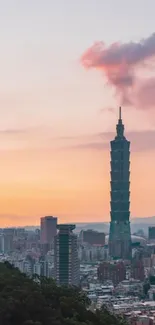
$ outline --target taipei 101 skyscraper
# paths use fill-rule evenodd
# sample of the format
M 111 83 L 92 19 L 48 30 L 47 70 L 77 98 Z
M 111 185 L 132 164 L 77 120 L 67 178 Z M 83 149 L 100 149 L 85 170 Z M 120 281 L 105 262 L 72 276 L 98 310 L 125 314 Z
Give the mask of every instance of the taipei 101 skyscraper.
M 109 254 L 112 258 L 117 259 L 130 259 L 131 255 L 131 243 L 130 220 L 130 170 L 130 142 L 125 138 L 124 133 L 124 126 L 122 120 L 121 112 L 121 108 L 119 108 L 119 116 L 118 123 L 116 127 L 116 135 L 114 140 L 110 142 L 111 148 L 111 184 L 111 191 L 110 193 L 111 199 L 110 203 L 111 209 L 110 213 L 111 217 L 110 227 L 109 244 Z

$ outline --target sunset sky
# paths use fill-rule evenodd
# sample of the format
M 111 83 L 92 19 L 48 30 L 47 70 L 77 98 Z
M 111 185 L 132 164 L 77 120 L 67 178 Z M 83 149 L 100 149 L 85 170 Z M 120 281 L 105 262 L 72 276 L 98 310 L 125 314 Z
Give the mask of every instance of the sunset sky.
M 133 1 L 115 0 L 25 0 L 0 0 L 0 38 L 1 42 L 0 53 L 0 226 L 25 225 L 39 224 L 39 217 L 46 215 L 54 215 L 59 217 L 59 222 L 85 222 L 109 221 L 110 162 L 109 149 L 109 141 L 113 138 L 118 117 L 118 108 L 122 100 L 116 88 L 109 78 L 108 69 L 102 66 L 87 69 L 81 58 L 96 41 L 103 41 L 107 50 L 113 43 L 121 43 L 138 42 L 142 39 L 148 39 L 155 31 L 155 22 L 154 18 L 155 6 L 155 0 L 139 0 Z M 155 89 L 153 85 L 155 72 L 155 44 L 153 44 L 152 61 L 148 55 L 147 62 L 143 62 L 139 65 L 134 65 L 134 74 L 142 87 L 144 78 L 149 78 L 151 85 L 147 92 L 137 92 L 134 104 L 124 102 L 122 113 L 127 137 L 131 142 L 131 217 L 143 217 L 155 215 Z M 135 88 L 130 87 L 130 100 L 133 92 L 135 97 Z

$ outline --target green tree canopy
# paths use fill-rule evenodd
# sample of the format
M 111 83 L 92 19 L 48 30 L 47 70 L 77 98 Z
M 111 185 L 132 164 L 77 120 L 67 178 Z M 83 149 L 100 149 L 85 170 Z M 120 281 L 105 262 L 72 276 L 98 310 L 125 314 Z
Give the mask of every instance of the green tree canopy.
M 6 262 L 7 263 L 0 263 L 0 324 L 5 325 L 81 325 L 122 325 L 122 320 L 113 316 L 106 310 L 91 312 L 88 307 L 90 302 L 89 300 L 80 289 L 72 287 L 58 286 L 56 284 L 52 279 L 42 278 L 36 276 L 32 279 L 31 279 Z

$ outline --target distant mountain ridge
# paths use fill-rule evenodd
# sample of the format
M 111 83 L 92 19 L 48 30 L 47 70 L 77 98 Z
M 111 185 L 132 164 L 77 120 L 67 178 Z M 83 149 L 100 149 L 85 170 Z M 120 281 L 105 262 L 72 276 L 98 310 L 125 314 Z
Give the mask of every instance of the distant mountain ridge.
M 155 226 L 155 216 L 151 216 L 153 217 L 135 218 L 131 218 L 131 232 L 134 233 L 141 229 L 141 231 L 142 229 L 147 236 L 148 234 L 148 227 L 151 226 Z M 82 223 L 70 222 L 76 224 L 76 233 L 78 233 L 82 230 L 85 230 L 90 229 L 94 230 L 108 234 L 109 232 L 109 226 L 110 222 L 108 221 L 104 222 L 84 222 Z M 33 231 L 37 228 L 41 228 L 40 227 L 39 225 L 33 226 L 34 225 L 28 226 L 12 226 L 10 225 L 10 227 L 16 227 L 25 228 L 29 231 Z M 5 217 L 3 214 L 3 219 L 0 215 L 0 220 L 4 221 Z M 21 217 L 17 216 L 17 222 L 19 221 L 20 224 L 20 218 Z M 10 215 L 10 222 L 11 224 L 11 219 L 12 219 Z
M 137 224 L 141 223 L 146 224 L 148 223 L 151 224 L 155 224 L 155 216 L 150 217 L 138 218 L 134 218 L 132 219 L 131 217 L 131 223 L 137 223 L 135 224 L 139 223 Z

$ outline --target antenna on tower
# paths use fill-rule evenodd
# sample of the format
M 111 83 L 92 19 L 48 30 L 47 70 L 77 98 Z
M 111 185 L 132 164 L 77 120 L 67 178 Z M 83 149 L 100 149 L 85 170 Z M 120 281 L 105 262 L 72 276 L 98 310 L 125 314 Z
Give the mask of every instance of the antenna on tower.
M 119 120 L 121 120 L 121 107 L 119 107 Z

